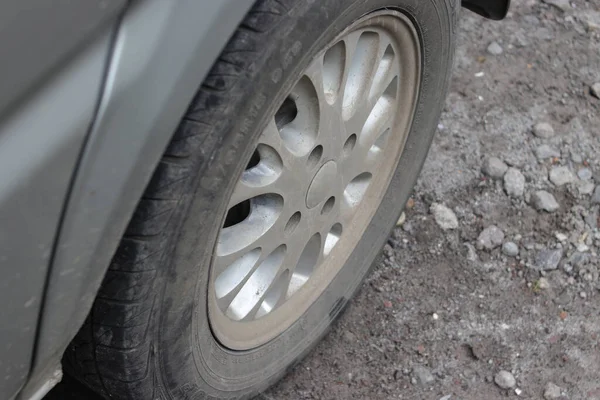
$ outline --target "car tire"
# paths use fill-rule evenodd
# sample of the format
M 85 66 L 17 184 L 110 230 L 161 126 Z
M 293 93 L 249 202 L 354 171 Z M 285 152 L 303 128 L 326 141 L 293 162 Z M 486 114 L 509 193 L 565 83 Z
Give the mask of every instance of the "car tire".
M 161 159 L 114 256 L 89 316 L 64 356 L 65 371 L 103 396 L 112 399 L 221 399 L 254 397 L 278 380 L 315 345 L 354 294 L 382 248 L 412 190 L 428 152 L 444 102 L 452 66 L 459 0 L 259 0 L 234 34 L 197 93 Z M 350 224 L 348 232 L 357 232 L 341 256 L 338 268 L 308 295 L 297 316 L 275 327 L 276 336 L 254 324 L 247 332 L 257 332 L 256 337 L 234 328 L 249 318 L 234 311 L 234 324 L 224 319 L 210 299 L 215 282 L 210 273 L 232 206 L 230 201 L 243 174 L 258 161 L 252 161 L 268 123 L 284 104 L 313 60 L 324 55 L 341 35 L 373 14 L 393 17 L 415 32 L 418 69 L 410 83 L 399 79 L 398 85 L 415 85 L 414 105 L 405 114 L 405 135 L 398 145 L 398 156 L 389 162 L 391 172 L 381 185 L 382 189 L 362 223 Z M 301 198 L 302 205 L 313 192 L 318 209 L 325 209 L 329 181 L 313 179 L 308 193 L 296 191 L 289 198 Z M 321 168 L 329 154 L 326 147 L 313 167 L 320 177 L 342 167 Z M 313 137 L 309 147 L 299 145 L 297 155 L 307 161 L 319 142 Z M 251 312 L 260 314 L 258 302 Z M 218 313 L 223 323 L 215 322 Z

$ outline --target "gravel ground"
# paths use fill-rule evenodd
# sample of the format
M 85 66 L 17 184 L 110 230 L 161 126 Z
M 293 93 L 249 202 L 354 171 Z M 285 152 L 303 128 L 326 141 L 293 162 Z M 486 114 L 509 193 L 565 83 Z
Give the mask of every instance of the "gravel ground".
M 489 400 L 509 398 L 542 399 L 600 399 L 600 330 L 599 231 L 600 177 L 600 100 L 592 94 L 600 89 L 600 0 L 522 0 L 515 3 L 507 20 L 494 23 L 464 12 L 462 20 L 454 81 L 434 144 L 415 192 L 407 207 L 405 224 L 397 228 L 384 250 L 383 260 L 322 343 L 276 387 L 261 396 L 265 399 L 375 399 Z M 58 387 L 48 399 L 91 398 L 69 384 Z

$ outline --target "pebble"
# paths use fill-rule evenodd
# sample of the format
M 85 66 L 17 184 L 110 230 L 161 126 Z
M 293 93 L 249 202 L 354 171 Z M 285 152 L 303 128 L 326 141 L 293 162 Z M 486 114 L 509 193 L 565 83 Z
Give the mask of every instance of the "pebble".
M 508 167 L 503 161 L 496 157 L 488 157 L 484 162 L 482 168 L 482 172 L 486 175 L 492 178 L 498 179 L 502 178 L 508 169 Z
M 557 149 L 546 144 L 542 144 L 536 148 L 534 152 L 538 160 L 542 160 L 550 158 L 559 157 L 560 157 L 560 153 Z
M 544 249 L 537 254 L 533 268 L 538 270 L 545 271 L 553 270 L 557 269 L 563 254 L 563 249 Z
M 560 241 L 561 242 L 566 242 L 568 240 L 568 236 L 562 233 L 558 232 L 555 234 L 556 239 Z
M 595 185 L 593 182 L 589 181 L 584 181 L 586 182 L 581 182 L 578 187 L 579 194 L 582 195 L 588 195 L 593 193 L 594 191 Z
M 505 389 L 510 389 L 516 386 L 516 380 L 514 376 L 510 372 L 506 371 L 502 370 L 504 371 L 499 371 L 495 376 L 494 380 L 495 382 L 500 388 Z
M 405 223 L 406 219 L 406 214 L 403 212 L 402 212 L 396 224 L 397 227 L 399 227 L 403 225 Z
M 551 5 L 555 7 L 564 12 L 570 10 L 571 6 L 569 0 L 543 0 L 544 3 Z
M 548 123 L 544 122 L 540 122 L 534 126 L 533 131 L 534 135 L 539 138 L 543 138 L 546 139 L 554 136 L 555 134 L 553 127 Z
M 542 290 L 547 290 L 550 288 L 550 284 L 548 280 L 546 278 L 542 277 L 537 281 L 537 287 Z
M 491 250 L 503 244 L 504 239 L 504 235 L 503 231 L 494 225 L 490 225 L 481 232 L 478 238 L 477 243 L 477 247 L 480 249 L 484 249 Z
M 562 186 L 566 184 L 574 182 L 576 178 L 572 172 L 568 167 L 564 166 L 559 166 L 561 167 L 556 167 L 551 170 L 549 174 L 549 178 L 552 183 L 557 186 Z
M 559 203 L 556 200 L 554 196 L 550 193 L 546 191 L 541 190 L 534 193 L 532 197 L 532 202 L 535 208 L 539 211 L 545 211 L 551 213 L 557 211 L 560 207 Z
M 509 168 L 504 176 L 504 187 L 507 194 L 512 197 L 522 197 L 524 193 L 525 185 L 525 178 L 522 173 L 518 170 L 514 168 Z
M 586 299 L 587 297 L 587 293 L 583 291 L 581 293 L 580 291 L 580 296 L 582 299 Z
M 502 247 L 502 250 L 504 254 L 508 256 L 513 257 L 517 256 L 519 253 L 519 249 L 518 245 L 513 242 L 505 242 Z
M 546 385 L 543 396 L 545 400 L 556 400 L 560 399 L 562 395 L 561 394 L 562 389 L 558 386 L 551 382 L 550 382 Z
M 449 395 L 443 396 L 443 397 L 438 400 L 451 400 L 452 396 L 451 394 Z
M 600 82 L 597 82 L 592 85 L 591 84 L 590 90 L 592 95 L 597 98 L 600 99 Z
M 571 150 L 570 157 L 571 155 L 571 160 L 575 163 L 580 164 L 583 162 L 583 158 L 581 154 L 578 153 Z
M 495 41 L 493 41 L 488 47 L 487 49 L 488 53 L 492 54 L 493 55 L 499 55 L 503 53 L 503 48 Z
M 577 268 L 579 268 L 585 266 L 590 260 L 590 255 L 587 254 L 583 252 L 576 251 L 570 256 L 568 260 L 571 265 Z
M 586 181 L 592 179 L 593 175 L 592 171 L 588 168 L 583 168 L 579 170 L 577 174 L 580 179 Z
M 448 230 L 457 229 L 459 226 L 458 220 L 454 212 L 449 208 L 442 204 L 433 203 L 430 208 L 430 212 L 432 213 L 437 224 L 444 230 Z
M 431 384 L 435 381 L 435 379 L 431 372 L 426 368 L 422 366 L 417 366 L 413 368 L 413 373 L 414 377 L 419 384 L 423 386 L 427 386 Z
M 467 251 L 466 257 L 468 261 L 474 262 L 478 261 L 478 256 L 476 250 L 473 245 L 469 243 L 465 243 L 464 246 L 466 247 Z
M 593 204 L 600 204 L 600 185 L 597 185 L 595 189 L 591 200 Z

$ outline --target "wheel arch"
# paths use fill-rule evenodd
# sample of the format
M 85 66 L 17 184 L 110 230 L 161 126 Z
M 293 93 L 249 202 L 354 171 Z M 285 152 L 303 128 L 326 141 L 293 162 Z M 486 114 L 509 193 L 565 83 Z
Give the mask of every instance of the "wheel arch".
M 470 10 L 487 18 L 495 20 L 501 20 L 505 18 L 507 14 L 510 7 L 511 0 L 462 0 L 462 6 Z
M 38 335 L 34 368 L 41 376 L 32 376 L 32 381 L 43 382 L 48 367 L 57 364 L 69 343 L 84 322 L 121 237 L 166 146 L 195 93 L 228 40 L 253 4 L 255 0 L 223 0 L 218 2 L 150 0 L 134 3 L 124 16 L 116 37 L 100 104 L 93 126 L 83 150 L 65 211 L 51 268 Z

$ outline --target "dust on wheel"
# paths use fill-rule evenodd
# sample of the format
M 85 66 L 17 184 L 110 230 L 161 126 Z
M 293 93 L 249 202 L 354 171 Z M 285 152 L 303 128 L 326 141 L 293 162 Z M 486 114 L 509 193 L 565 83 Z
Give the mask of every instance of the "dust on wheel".
M 209 313 L 212 330 L 223 345 L 232 349 L 245 350 L 264 344 L 286 330 L 328 286 L 331 280 L 345 263 L 379 204 L 397 164 L 409 130 L 419 88 L 420 62 L 420 46 L 416 30 L 408 18 L 396 11 L 379 11 L 359 19 L 332 41 L 311 62 L 274 115 L 270 117 L 256 144 L 252 158 L 236 184 L 214 252 L 208 297 Z

